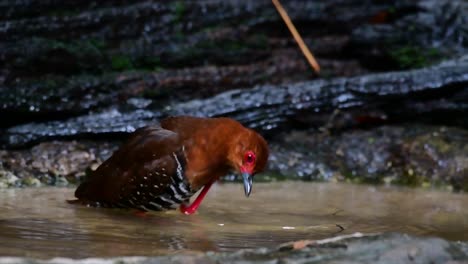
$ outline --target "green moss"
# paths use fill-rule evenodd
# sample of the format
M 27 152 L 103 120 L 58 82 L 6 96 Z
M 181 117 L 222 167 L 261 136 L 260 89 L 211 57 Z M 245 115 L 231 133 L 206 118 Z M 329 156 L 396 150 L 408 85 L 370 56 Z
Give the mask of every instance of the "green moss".
M 225 24 L 213 24 L 215 25 L 210 25 L 206 26 L 200 30 L 200 32 L 205 33 L 211 33 L 216 31 L 225 27 L 227 27 L 227 25 Z
M 102 52 L 98 45 L 105 45 L 93 40 L 88 41 L 88 40 L 72 42 L 66 42 L 51 40 L 47 40 L 49 44 L 48 44 L 51 50 L 63 50 L 79 58 L 84 57 L 91 56 L 98 57 L 102 56 Z
M 166 70 L 164 67 L 159 66 L 155 66 L 153 69 L 153 71 L 158 73 L 162 72 Z
M 41 38 L 31 38 L 25 46 L 30 50 L 29 54 L 23 58 L 19 58 L 11 62 L 17 67 L 35 73 L 40 73 L 46 71 L 52 71 L 58 74 L 64 72 L 68 73 L 73 72 L 81 73 L 91 71 L 89 72 L 100 73 L 104 69 L 105 57 L 101 48 L 104 42 L 85 40 L 61 41 L 53 39 Z
M 426 143 L 435 148 L 435 149 L 438 153 L 445 154 L 450 153 L 454 151 L 454 147 L 451 143 L 446 141 L 444 138 L 437 138 L 433 137 L 429 139 L 427 140 L 429 141 L 421 141 L 421 145 L 424 149 L 425 145 L 424 143 Z
M 158 57 L 152 56 L 148 56 L 136 61 L 134 64 L 134 67 L 138 69 L 144 70 L 155 71 L 163 69 L 160 58 Z
M 3 170 L 0 163 L 0 189 L 4 188 L 15 187 L 20 186 L 20 178 L 19 178 L 11 172 L 9 171 Z
M 364 179 L 358 175 L 353 174 L 351 171 L 347 170 L 342 170 L 341 173 L 344 177 L 344 181 L 350 183 L 363 183 Z
M 390 58 L 396 63 L 398 67 L 402 69 L 417 68 L 424 67 L 429 65 L 433 62 L 440 59 L 442 57 L 440 51 L 434 48 L 424 49 L 420 47 L 412 46 L 405 46 L 396 49 L 390 52 Z
M 340 169 L 341 175 L 345 176 L 344 177 L 344 181 L 348 183 L 361 184 L 382 184 L 384 179 L 384 178 L 378 175 L 374 175 L 356 174 L 346 168 L 342 168 Z
M 238 40 L 211 40 L 202 41 L 196 44 L 193 49 L 196 50 L 222 50 L 226 52 L 236 53 L 243 52 L 254 49 L 264 49 L 268 48 L 268 38 L 264 35 L 256 35 L 248 38 L 244 41 Z
M 226 51 L 227 52 L 242 52 L 247 50 L 248 48 L 246 45 L 237 41 L 227 41 L 225 42 L 220 44 L 220 47 Z
M 394 7 L 389 7 L 387 11 L 388 11 L 388 13 L 392 14 L 396 13 L 396 8 Z
M 461 172 L 461 175 L 465 175 L 465 177 L 463 177 L 460 182 L 460 184 L 459 189 L 465 192 L 468 192 L 468 177 L 467 178 L 466 176 L 468 176 L 468 172 L 467 170 L 465 170 Z
M 173 21 L 175 22 L 179 22 L 181 21 L 183 17 L 186 12 L 186 7 L 184 2 L 182 1 L 178 1 L 174 3 L 172 9 L 173 7 L 174 16 Z
M 144 89 L 144 90 L 141 95 L 143 98 L 150 99 L 155 99 L 162 98 L 166 97 L 170 95 L 170 89 L 161 89 L 157 88 L 159 89 Z
M 56 79 L 48 78 L 44 81 L 45 86 L 48 88 L 53 89 L 57 88 L 58 84 L 57 80 Z
M 424 181 L 424 177 L 421 176 L 416 173 L 413 169 L 414 168 L 407 168 L 400 177 L 397 178 L 393 183 L 395 184 L 413 187 L 419 187 L 423 186 Z
M 250 46 L 257 48 L 263 49 L 268 47 L 268 36 L 264 34 L 258 34 L 252 37 L 252 45 Z
M 169 50 L 161 55 L 161 65 L 157 65 L 156 67 L 165 67 L 169 66 L 184 67 L 197 65 L 202 61 L 207 61 L 222 64 L 228 62 L 233 63 L 233 61 L 241 60 L 251 54 L 259 51 L 263 52 L 269 48 L 268 43 L 268 39 L 265 35 L 257 34 L 247 38 L 237 39 L 213 39 L 207 36 L 203 39 L 201 39 L 192 45 L 185 41 L 177 41 L 173 39 L 177 43 Z M 134 64 L 135 67 L 140 67 L 139 64 Z
M 74 16 L 79 14 L 83 11 L 79 9 L 56 9 L 54 10 L 50 10 L 46 12 L 46 16 L 56 16 L 61 17 Z
M 107 48 L 107 43 L 105 41 L 97 39 L 91 39 L 89 40 L 88 41 L 89 45 L 94 46 L 94 47 L 102 52 L 103 51 Z
M 122 55 L 116 55 L 112 57 L 111 58 L 111 66 L 113 70 L 118 71 L 126 70 L 130 70 L 134 69 L 133 64 L 131 60 L 128 56 Z
M 42 184 L 39 179 L 29 176 L 30 177 L 23 178 L 22 181 L 22 186 L 31 187 L 40 187 Z
M 439 58 L 443 55 L 441 53 L 438 49 L 434 48 L 431 48 L 427 50 L 427 53 L 430 57 Z
M 60 175 L 56 175 L 55 178 L 55 180 L 54 185 L 57 186 L 67 186 L 69 183 L 65 176 Z
M 175 41 L 182 42 L 184 42 L 185 38 L 185 34 L 179 29 L 177 29 L 174 33 L 174 37 Z

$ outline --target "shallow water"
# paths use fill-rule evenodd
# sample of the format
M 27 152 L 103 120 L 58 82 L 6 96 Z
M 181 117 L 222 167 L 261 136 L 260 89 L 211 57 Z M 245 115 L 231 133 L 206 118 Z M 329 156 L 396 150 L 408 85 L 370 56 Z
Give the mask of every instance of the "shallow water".
M 212 188 L 197 214 L 186 216 L 175 211 L 150 214 L 143 218 L 125 210 L 90 208 L 68 204 L 64 201 L 73 197 L 73 189 L 61 188 L 12 189 L 0 191 L 0 255 L 46 258 L 59 256 L 78 258 L 95 256 L 152 255 L 172 254 L 185 251 L 231 251 L 237 249 L 276 245 L 283 242 L 301 239 L 318 239 L 336 235 L 357 232 L 371 233 L 378 232 L 404 232 L 419 235 L 437 236 L 453 240 L 468 240 L 468 195 L 434 191 L 328 183 L 324 184 L 297 182 L 281 182 L 264 184 L 256 183 L 251 198 L 245 198 L 241 184 L 227 184 L 217 185 Z M 344 227 L 343 232 L 337 225 Z

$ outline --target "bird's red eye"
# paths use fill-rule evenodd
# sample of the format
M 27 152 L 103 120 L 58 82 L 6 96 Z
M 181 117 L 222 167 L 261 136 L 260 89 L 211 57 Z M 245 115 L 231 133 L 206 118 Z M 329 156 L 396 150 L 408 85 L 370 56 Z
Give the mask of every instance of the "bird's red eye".
M 247 151 L 244 158 L 244 162 L 248 164 L 252 164 L 254 163 L 256 158 L 254 153 L 251 151 Z

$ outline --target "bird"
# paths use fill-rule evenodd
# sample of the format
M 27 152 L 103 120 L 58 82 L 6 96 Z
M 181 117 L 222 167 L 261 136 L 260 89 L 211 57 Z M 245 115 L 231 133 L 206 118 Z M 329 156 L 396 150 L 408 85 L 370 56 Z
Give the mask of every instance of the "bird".
M 245 194 L 248 198 L 252 190 L 253 176 L 265 169 L 269 154 L 268 144 L 262 136 L 253 130 L 245 127 L 236 120 L 224 117 L 212 118 L 185 116 L 174 116 L 163 119 L 157 124 L 143 127 L 135 130 L 123 144 L 79 185 L 75 192 L 76 199 L 68 202 L 84 204 L 91 207 L 122 208 L 133 208 L 141 212 L 170 210 L 179 207 L 181 212 L 188 215 L 196 211 L 213 183 L 230 172 L 238 172 L 242 177 Z M 202 190 L 192 204 L 189 204 L 191 197 L 201 189 Z

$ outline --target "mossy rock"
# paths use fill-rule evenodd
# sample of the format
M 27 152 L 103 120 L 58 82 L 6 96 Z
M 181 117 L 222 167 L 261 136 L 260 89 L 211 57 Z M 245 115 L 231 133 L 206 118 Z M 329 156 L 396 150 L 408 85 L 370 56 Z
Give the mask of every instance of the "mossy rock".
M 29 187 L 38 187 L 42 186 L 42 184 L 40 180 L 36 178 L 32 177 L 25 177 L 27 178 L 23 178 L 21 182 L 22 184 L 22 186 Z
M 433 48 L 429 48 L 429 49 L 416 46 L 404 46 L 398 47 L 389 51 L 389 56 L 391 61 L 400 69 L 405 69 L 420 68 L 424 67 L 429 66 L 440 60 L 444 57 L 441 52 L 437 49 Z
M 104 70 L 105 56 L 103 50 L 105 46 L 104 42 L 93 40 L 63 41 L 45 38 L 33 38 L 25 42 L 23 42 L 15 45 L 22 45 L 29 51 L 10 62 L 15 69 L 32 74 L 41 74 L 53 72 L 56 74 L 72 74 L 88 72 L 100 73 Z
M 21 181 L 20 178 L 13 174 L 12 172 L 1 169 L 0 170 L 0 189 L 5 188 L 13 187 L 17 187 L 21 185 Z

